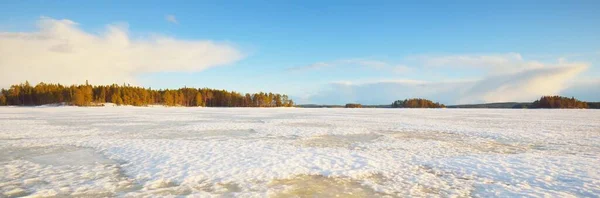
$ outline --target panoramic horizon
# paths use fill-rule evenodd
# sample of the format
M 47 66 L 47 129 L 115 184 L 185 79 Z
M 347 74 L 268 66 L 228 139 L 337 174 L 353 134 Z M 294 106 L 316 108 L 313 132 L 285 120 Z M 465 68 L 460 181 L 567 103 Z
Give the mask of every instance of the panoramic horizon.
M 393 1 L 237 1 L 231 2 L 167 1 L 86 1 L 0 0 L 0 197 L 158 197 L 331 198 L 462 197 L 600 197 L 600 26 L 600 1 L 439 1 L 417 2 Z
M 593 1 L 566 3 L 555 1 L 542 3 L 520 2 L 497 4 L 476 2 L 448 3 L 443 2 L 415 3 L 388 2 L 377 4 L 358 2 L 306 2 L 302 4 L 270 3 L 247 3 L 215 4 L 195 2 L 147 3 L 132 1 L 127 4 L 96 2 L 81 5 L 68 1 L 49 3 L 42 1 L 5 1 L 0 4 L 0 66 L 0 88 L 27 81 L 33 84 L 40 82 L 69 84 L 83 84 L 87 79 L 93 85 L 127 84 L 158 89 L 189 87 L 223 89 L 245 93 L 270 92 L 286 94 L 298 104 L 388 104 L 396 100 L 410 98 L 425 98 L 449 105 L 500 102 L 531 102 L 545 95 L 560 95 L 588 101 L 600 101 L 600 57 L 600 28 L 596 23 L 600 3 Z

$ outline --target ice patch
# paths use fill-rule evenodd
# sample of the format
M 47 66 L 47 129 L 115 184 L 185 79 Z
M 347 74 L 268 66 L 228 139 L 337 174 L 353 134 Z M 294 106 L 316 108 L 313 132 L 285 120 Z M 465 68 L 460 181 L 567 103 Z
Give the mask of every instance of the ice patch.
M 326 135 L 313 137 L 302 140 L 299 141 L 301 145 L 311 147 L 339 147 L 344 148 L 355 149 L 361 144 L 368 143 L 373 141 L 381 137 L 381 135 L 369 133 L 370 134 L 361 134 L 339 135 Z
M 112 160 L 108 159 L 91 149 L 68 146 L 58 146 L 54 147 L 35 147 L 15 149 L 3 149 L 6 151 L 1 155 L 0 172 L 4 174 L 0 179 L 0 190 L 4 192 L 6 196 L 10 197 L 28 195 L 35 197 L 60 196 L 83 197 L 100 197 L 113 196 L 126 191 L 135 187 L 134 181 L 123 175 L 119 164 Z
M 241 129 L 239 130 L 213 130 L 193 131 L 189 130 L 181 131 L 148 131 L 143 133 L 135 134 L 134 138 L 147 139 L 173 139 L 194 140 L 198 140 L 216 138 L 247 138 L 252 135 L 258 133 L 252 129 Z
M 479 197 L 513 197 L 517 196 L 534 197 L 544 196 L 549 197 L 596 197 L 600 192 L 600 184 L 597 179 L 600 174 L 596 168 L 590 168 L 600 163 L 598 158 L 592 160 L 581 158 L 564 157 L 556 156 L 534 156 L 518 154 L 520 155 L 498 156 L 491 156 L 465 157 L 446 159 L 441 160 L 431 164 L 438 169 L 461 177 L 472 179 L 476 189 L 473 194 Z
M 286 123 L 282 124 L 285 126 L 298 127 L 330 127 L 333 125 L 325 123 L 312 122 L 314 123 L 306 122 L 294 122 L 290 123 Z
M 347 178 L 327 177 L 316 175 L 302 175 L 287 179 L 280 179 L 272 181 L 269 185 L 271 189 L 272 197 L 280 198 L 291 197 L 391 197 L 393 196 L 377 192 L 363 185 L 358 181 Z
M 32 157 L 26 160 L 39 164 L 58 166 L 67 165 L 74 166 L 90 165 L 101 164 L 115 164 L 116 162 L 112 160 L 108 159 L 101 155 L 96 153 L 91 149 L 81 149 L 73 151 L 49 154 Z
M 404 140 L 433 141 L 442 142 L 448 144 L 449 147 L 455 148 L 459 147 L 476 151 L 477 152 L 485 152 L 507 154 L 514 154 L 526 152 L 531 149 L 531 145 L 519 145 L 514 143 L 510 144 L 501 142 L 493 139 L 468 136 L 452 133 L 437 131 L 424 131 L 402 132 L 387 131 L 383 133 L 391 134 L 392 137 Z
M 9 190 L 3 193 L 6 196 L 10 198 L 15 197 L 20 197 L 30 194 L 27 191 L 21 188 L 16 188 Z

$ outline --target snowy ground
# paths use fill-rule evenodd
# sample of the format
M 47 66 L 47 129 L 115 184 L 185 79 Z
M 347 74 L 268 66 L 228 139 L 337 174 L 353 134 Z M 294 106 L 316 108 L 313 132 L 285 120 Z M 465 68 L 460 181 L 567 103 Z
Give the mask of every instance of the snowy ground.
M 348 197 L 465 196 L 483 197 L 500 196 L 600 197 L 600 110 L 543 110 L 375 109 L 346 109 L 167 108 L 107 107 L 89 108 L 67 107 L 40 107 L 36 108 L 2 107 L 0 114 L 0 197 L 31 196 L 127 197 L 164 196 L 220 197 L 225 196 L 249 197 L 338 196 Z

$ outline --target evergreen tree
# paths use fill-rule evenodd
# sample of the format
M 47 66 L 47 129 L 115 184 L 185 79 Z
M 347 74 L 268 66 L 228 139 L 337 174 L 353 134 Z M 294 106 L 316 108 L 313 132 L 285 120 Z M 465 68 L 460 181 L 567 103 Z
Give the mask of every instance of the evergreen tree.
M 78 88 L 75 88 L 74 91 L 73 99 L 72 103 L 77 106 L 89 106 L 86 103 L 84 93 L 85 92 Z
M 111 102 L 119 106 L 123 104 L 123 100 L 118 92 L 113 92 L 113 93 L 111 97 Z
M 101 103 L 105 103 L 106 101 L 107 94 L 106 92 L 106 88 L 103 86 L 96 88 L 99 89 L 98 98 L 97 96 L 96 102 Z
M 195 102 L 195 106 L 204 106 L 203 101 L 204 103 L 201 93 L 197 92 L 199 93 L 196 93 Z
M 3 89 L 1 94 L 0 92 L 0 106 L 4 106 L 7 105 L 7 100 L 4 94 L 4 90 Z
M 164 94 L 163 99 L 164 97 L 163 101 L 164 99 L 164 105 L 169 106 L 175 106 L 175 99 L 173 95 L 172 96 L 171 91 L 167 90 Z

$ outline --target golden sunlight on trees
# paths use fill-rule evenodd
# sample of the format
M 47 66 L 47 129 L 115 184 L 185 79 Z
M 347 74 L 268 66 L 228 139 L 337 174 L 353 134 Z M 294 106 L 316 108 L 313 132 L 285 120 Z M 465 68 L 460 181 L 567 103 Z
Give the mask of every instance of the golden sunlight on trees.
M 1 92 L 0 94 L 0 106 L 5 105 L 6 105 L 6 98 Z
M 17 85 L 12 85 L 8 90 L 4 89 L 0 90 L 0 105 L 22 105 L 27 106 L 62 103 L 71 105 L 82 106 L 92 106 L 101 105 L 105 102 L 110 102 L 119 105 L 146 106 L 156 104 L 160 104 L 168 106 L 197 106 L 220 107 L 291 107 L 295 104 L 287 95 L 259 92 L 261 93 L 247 94 L 243 95 L 237 92 L 204 88 L 200 89 L 190 88 L 184 88 L 169 90 L 154 90 L 147 88 L 125 85 L 93 86 L 87 83 L 84 85 L 78 85 L 64 86 L 60 84 L 52 84 L 40 83 L 34 86 L 30 85 L 28 81 Z

